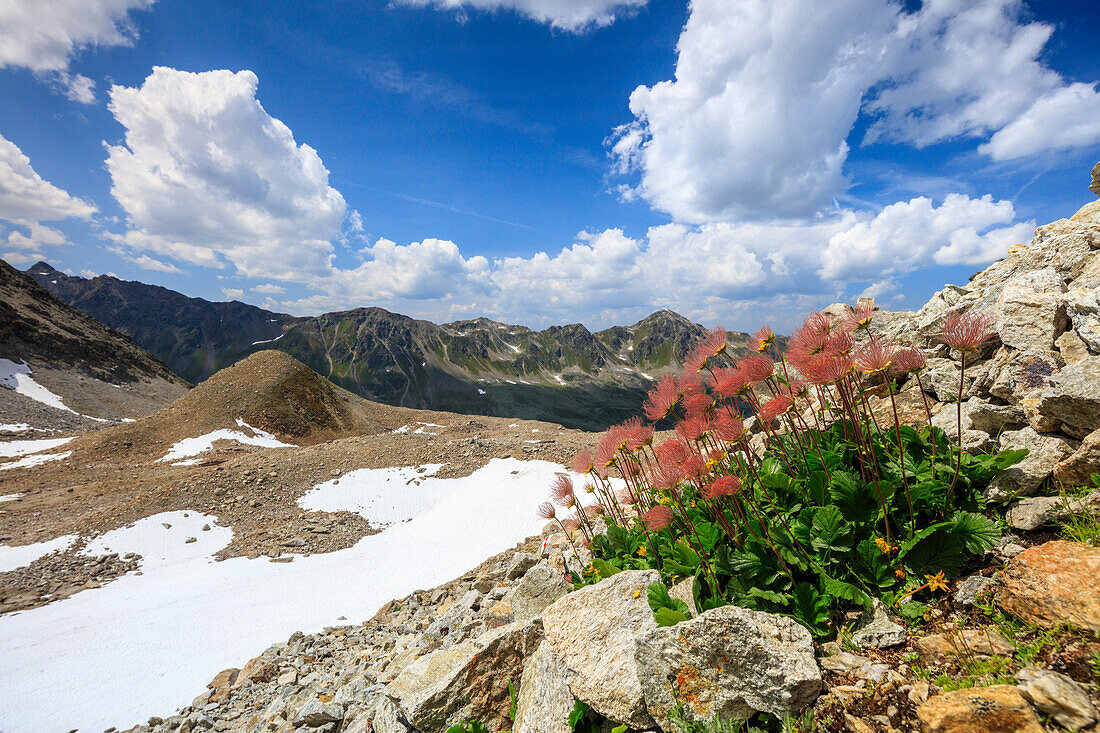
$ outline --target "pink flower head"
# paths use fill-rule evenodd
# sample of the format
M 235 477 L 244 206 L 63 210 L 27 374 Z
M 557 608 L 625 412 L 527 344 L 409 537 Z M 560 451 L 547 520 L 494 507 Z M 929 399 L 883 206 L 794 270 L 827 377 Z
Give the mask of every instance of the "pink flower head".
M 991 330 L 992 318 L 986 314 L 972 311 L 954 314 L 948 318 L 939 337 L 947 345 L 962 352 L 968 352 L 976 350 L 997 336 L 996 332 Z
M 643 406 L 643 410 L 647 418 L 654 423 L 663 419 L 672 413 L 681 396 L 679 381 L 671 376 L 665 374 L 647 394 L 647 398 Z
M 576 499 L 572 480 L 566 474 L 558 474 L 550 490 L 552 499 L 560 506 L 570 508 L 576 504 Z
M 685 362 L 685 371 L 694 372 L 702 371 L 707 365 L 709 359 L 726 351 L 728 338 L 725 329 L 719 326 L 706 334 L 698 343 L 692 351 Z
M 779 395 L 771 399 L 762 405 L 757 411 L 758 418 L 765 424 L 769 424 L 776 418 L 791 409 L 793 402 L 790 397 Z
M 842 325 L 849 331 L 867 330 L 871 324 L 876 308 L 873 300 L 861 302 L 855 308 L 848 306 L 844 315 L 841 320 Z
M 615 495 L 617 500 L 624 505 L 632 505 L 637 503 L 638 498 L 634 492 L 628 487 L 618 490 Z
M 711 411 L 714 407 L 714 397 L 705 392 L 701 392 L 685 396 L 683 402 L 685 410 L 689 416 L 699 417 Z
M 702 457 L 697 455 L 691 455 L 681 464 L 681 468 L 687 478 L 694 480 L 705 474 L 707 470 L 706 463 Z
M 567 533 L 574 533 L 580 526 L 580 521 L 578 517 L 574 516 L 570 516 L 561 521 L 562 526 Z
M 744 433 L 744 425 L 742 421 L 724 412 L 718 412 L 713 423 L 713 433 L 721 440 L 727 442 L 735 442 L 741 439 Z
M 586 474 L 592 471 L 594 467 L 593 455 L 591 450 L 587 449 L 583 449 L 575 456 L 572 462 L 571 467 L 574 473 L 581 474 Z
M 776 335 L 768 325 L 763 325 L 753 336 L 754 341 L 753 350 L 760 354 L 764 353 L 772 346 L 776 339 Z
M 716 371 L 714 375 L 714 389 L 720 395 L 727 398 L 731 398 L 741 394 L 745 386 L 745 382 L 742 371 L 736 368 L 723 368 Z
M 685 475 L 681 463 L 665 462 L 661 462 L 656 466 L 651 482 L 654 488 L 659 489 L 672 489 L 676 487 L 684 480 Z
M 892 364 L 898 353 L 897 347 L 892 343 L 882 338 L 872 338 L 865 346 L 856 352 L 855 361 L 858 367 L 865 373 L 874 373 L 886 370 Z
M 640 418 L 634 417 L 623 423 L 622 427 L 625 433 L 625 447 L 630 450 L 638 450 L 652 442 L 655 433 L 654 429 L 650 426 L 643 424 Z
M 656 454 L 659 462 L 663 464 L 667 463 L 678 464 L 682 463 L 692 452 L 691 448 L 682 440 L 678 438 L 672 438 L 658 445 L 656 449 Z
M 746 382 L 753 385 L 761 382 L 773 376 L 775 372 L 775 364 L 769 357 L 759 354 L 747 356 L 739 362 L 739 366 L 746 380 Z
M 855 342 L 850 332 L 843 331 L 835 331 L 830 333 L 826 340 L 825 349 L 826 353 L 835 354 L 849 354 L 854 350 Z
M 642 520 L 647 530 L 652 531 L 659 531 L 669 526 L 673 519 L 673 514 L 670 508 L 662 505 L 658 505 L 645 512 L 642 516 Z
M 851 356 L 846 354 L 830 355 L 821 354 L 799 367 L 812 384 L 825 385 L 834 383 L 840 380 L 850 373 L 854 367 L 854 362 Z
M 593 456 L 594 464 L 597 469 L 610 467 L 613 464 L 617 455 L 619 448 L 621 439 L 619 433 L 615 428 L 611 428 L 602 435 L 598 442 Z
M 895 357 L 894 364 L 897 369 L 901 371 L 912 372 L 918 372 L 927 367 L 927 362 L 923 352 L 914 347 L 909 347 L 899 351 Z
M 709 419 L 703 416 L 690 416 L 677 423 L 676 429 L 677 433 L 686 441 L 692 442 L 698 440 L 708 433 L 710 429 L 710 423 Z
M 536 511 L 536 516 L 542 519 L 551 520 L 556 517 L 556 510 L 551 502 L 547 501 L 540 504 Z
M 707 499 L 716 499 L 725 496 L 730 496 L 735 495 L 740 492 L 742 485 L 740 479 L 735 476 L 729 475 L 725 475 L 720 477 L 704 489 L 703 494 Z
M 605 512 L 603 505 L 599 503 L 595 503 L 585 507 L 585 510 L 590 513 L 596 515 L 603 515 Z

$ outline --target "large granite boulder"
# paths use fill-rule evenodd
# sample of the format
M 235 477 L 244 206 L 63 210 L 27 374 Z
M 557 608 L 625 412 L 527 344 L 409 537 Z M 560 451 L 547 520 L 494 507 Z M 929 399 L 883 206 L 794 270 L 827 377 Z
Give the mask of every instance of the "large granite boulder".
M 1038 408 L 1043 414 L 1061 421 L 1063 425 L 1063 430 L 1076 437 L 1083 438 L 1100 427 L 1100 356 L 1095 356 L 1067 366 L 1051 378 L 1051 386 L 1044 390 Z
M 1000 449 L 1026 449 L 1030 452 L 1023 460 L 1007 469 L 993 480 L 984 492 L 987 501 L 1004 502 L 1016 496 L 1032 496 L 1051 474 L 1058 463 L 1073 454 L 1077 445 L 1058 434 L 1038 434 L 1031 426 L 1015 431 L 1007 431 L 1001 434 L 998 444 Z
M 1020 694 L 1043 713 L 1051 716 L 1061 726 L 1073 732 L 1095 724 L 1100 715 L 1087 694 L 1076 682 L 1064 674 L 1034 666 L 1028 666 L 1018 671 L 1015 676 Z
M 635 636 L 656 629 L 656 624 L 647 600 L 647 586 L 659 581 L 659 574 L 652 570 L 630 570 L 618 573 L 593 586 L 584 587 L 559 599 L 544 611 L 542 617 L 546 638 L 566 667 L 566 679 L 575 697 L 581 700 L 609 719 L 638 728 L 647 728 L 654 722 L 647 712 L 634 657 Z
M 470 720 L 480 720 L 492 729 L 503 729 L 511 724 L 507 714 L 510 707 L 509 684 L 519 681 L 526 660 L 535 650 L 542 639 L 542 624 L 536 620 L 527 622 L 521 621 L 492 630 L 476 638 L 419 657 L 405 668 L 386 688 L 386 693 L 399 700 L 410 721 L 420 730 L 445 730 L 452 725 Z
M 528 661 L 524 669 L 518 693 L 516 713 L 513 729 L 514 733 L 571 733 L 572 729 L 568 722 L 568 718 L 574 707 L 574 698 L 566 679 L 566 667 L 549 642 L 544 640 Z
M 1058 485 L 1068 488 L 1090 485 L 1091 474 L 1100 473 L 1100 428 L 1087 435 L 1074 453 L 1057 464 L 1053 471 L 1053 478 Z
M 822 678 L 815 659 L 812 638 L 805 628 L 790 618 L 733 606 L 708 610 L 696 618 L 668 627 L 657 628 L 637 637 L 636 652 L 638 670 L 647 710 L 664 730 L 672 730 L 668 715 L 678 705 L 682 705 L 686 715 L 693 720 L 712 720 L 716 714 L 723 719 L 745 718 L 761 710 L 780 717 L 797 712 L 814 702 L 822 688 Z
M 1062 294 L 1065 289 L 1065 282 L 1052 266 L 1020 273 L 1008 280 L 1004 286 L 997 304 L 995 329 L 1005 345 L 1022 351 L 1032 349 L 1052 350 L 1056 339 L 1066 328 L 1066 308 Z
M 1043 733 L 1043 728 L 1035 711 L 1014 685 L 995 685 L 947 692 L 932 697 L 917 709 L 917 714 L 923 733 Z
M 1082 543 L 1057 540 L 1027 549 L 1010 560 L 998 578 L 998 588 L 995 595 L 995 603 L 1005 611 L 1037 625 L 1049 628 L 1065 623 L 1095 632 L 1100 632 L 1100 549 Z

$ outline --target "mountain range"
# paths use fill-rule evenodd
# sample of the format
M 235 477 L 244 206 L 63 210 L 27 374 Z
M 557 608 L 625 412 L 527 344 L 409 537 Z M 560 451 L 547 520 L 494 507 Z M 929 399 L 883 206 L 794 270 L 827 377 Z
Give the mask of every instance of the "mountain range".
M 636 413 L 655 377 L 678 367 L 706 329 L 670 310 L 659 310 L 634 324 L 592 332 L 581 324 L 552 326 L 541 331 L 482 318 L 438 324 L 370 307 L 299 318 L 234 301 L 215 302 L 189 297 L 170 289 L 106 275 L 90 278 L 67 275 L 40 261 L 26 273 L 59 299 L 129 337 L 163 361 L 180 377 L 196 383 L 257 351 L 274 348 L 292 356 L 345 389 L 372 400 L 407 407 L 544 420 L 581 429 L 600 429 Z M 730 333 L 732 350 L 743 350 L 750 337 L 745 333 Z

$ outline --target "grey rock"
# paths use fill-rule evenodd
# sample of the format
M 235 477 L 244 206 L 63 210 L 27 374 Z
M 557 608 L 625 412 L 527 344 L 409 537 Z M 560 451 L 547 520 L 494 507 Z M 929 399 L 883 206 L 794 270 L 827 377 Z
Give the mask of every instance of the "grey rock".
M 356 715 L 353 721 L 343 729 L 343 733 L 413 733 L 413 728 L 395 700 L 384 694 L 379 694 L 374 697 L 372 702 Z
M 528 570 L 535 566 L 538 560 L 532 553 L 521 552 L 513 555 L 507 569 L 506 574 L 507 579 L 512 580 L 519 578 L 525 574 Z
M 628 570 L 614 575 L 593 586 L 584 587 L 559 599 L 544 611 L 542 617 L 547 639 L 566 666 L 567 680 L 574 695 L 608 718 L 638 728 L 648 728 L 653 722 L 647 712 L 634 656 L 634 636 L 657 628 L 647 601 L 647 587 L 661 578 L 654 570 Z
M 998 351 L 993 360 L 996 366 L 990 371 L 993 376 L 988 388 L 990 394 L 1013 404 L 1018 404 L 1026 397 L 1039 394 L 1051 385 L 1054 377 L 1061 370 L 1060 356 L 1051 351 L 1031 350 L 1021 352 L 1009 349 Z
M 878 600 L 874 598 L 872 608 L 864 612 L 863 617 L 859 625 L 852 634 L 851 640 L 854 644 L 862 649 L 879 649 L 904 644 L 908 637 L 906 629 L 894 621 L 884 605 Z
M 707 611 L 695 618 L 670 627 L 657 628 L 639 635 L 636 642 L 637 667 L 647 710 L 663 729 L 672 730 L 668 715 L 679 704 L 683 704 L 686 715 L 695 720 L 744 718 L 760 710 L 781 717 L 802 710 L 816 699 L 823 686 L 810 633 L 793 619 L 734 606 L 726 606 Z
M 1100 715 L 1087 694 L 1075 681 L 1063 674 L 1034 666 L 1022 668 L 1015 676 L 1020 693 L 1042 712 L 1052 717 L 1062 726 L 1073 732 L 1092 725 L 1100 719 Z
M 669 589 L 669 593 L 672 598 L 683 601 L 688 607 L 692 616 L 698 615 L 698 610 L 695 603 L 693 590 L 694 588 L 694 578 L 686 578 Z
M 1005 283 L 996 306 L 996 330 L 1004 344 L 1022 351 L 1030 349 L 1050 350 L 1054 348 L 1054 340 L 1065 330 L 1066 320 L 1065 302 L 1061 295 L 1065 290 L 1065 282 L 1052 266 L 1040 269 L 1027 271 L 1014 276 Z
M 574 698 L 566 679 L 566 667 L 549 642 L 544 640 L 528 661 L 524 669 L 517 698 L 517 706 L 513 733 L 571 733 L 572 729 L 567 720 L 574 707 Z
M 325 703 L 315 698 L 310 700 L 295 717 L 293 721 L 294 725 L 304 725 L 310 728 L 317 728 L 332 723 L 341 721 L 344 716 L 343 706 L 332 702 Z
M 1055 466 L 1053 473 L 1054 480 L 1059 486 L 1067 487 L 1088 486 L 1092 473 L 1100 473 L 1100 430 L 1096 430 L 1086 436 L 1075 452 Z
M 956 604 L 963 606 L 971 606 L 976 604 L 981 593 L 993 584 L 994 579 L 975 574 L 958 581 L 953 599 Z
M 1058 496 L 1048 496 L 1024 498 L 1011 507 L 1006 514 L 1007 523 L 1015 529 L 1029 531 L 1064 520 L 1071 516 L 1100 509 L 1100 490 L 1096 490 L 1086 496 L 1076 499 L 1071 499 Z
M 1098 162 L 1091 172 L 1091 183 L 1088 189 L 1099 197 L 1100 197 L 1100 162 Z
M 1073 330 L 1090 351 L 1100 350 L 1100 299 L 1098 299 L 1096 285 L 1084 288 L 1076 287 L 1065 294 L 1067 314 L 1072 324 Z
M 1002 434 L 998 444 L 1001 449 L 1026 449 L 1030 452 L 1022 461 L 1009 468 L 991 482 L 984 493 L 987 501 L 1004 502 L 1015 496 L 1032 496 L 1051 474 L 1057 464 L 1075 451 L 1076 445 L 1055 434 L 1040 434 L 1030 427 L 1015 431 L 1008 431 Z
M 850 674 L 859 678 L 877 682 L 881 682 L 886 673 L 890 669 L 889 665 L 874 662 L 869 658 L 843 651 L 836 654 L 821 658 L 817 661 L 822 669 L 837 674 Z
M 1041 413 L 1062 421 L 1065 430 L 1076 437 L 1083 437 L 1100 427 L 1100 356 L 1093 356 L 1087 359 L 1067 366 L 1051 379 L 1051 386 L 1043 391 L 1038 407 Z
M 566 594 L 572 589 L 572 585 L 567 582 L 563 574 L 547 565 L 537 565 L 527 570 L 516 586 L 510 600 L 515 620 L 524 620 L 536 617 L 555 601 Z
M 542 638 L 542 623 L 536 620 L 529 622 L 516 622 L 490 631 L 476 638 L 419 657 L 405 668 L 386 688 L 386 693 L 399 700 L 410 721 L 420 730 L 444 730 L 453 724 L 478 719 L 491 729 L 503 729 L 511 723 L 506 716 L 510 705 L 508 684 L 520 679 L 525 660 L 534 652 Z
M 1075 331 L 1071 329 L 1066 331 L 1056 339 L 1055 344 L 1058 350 L 1066 364 L 1072 364 L 1085 360 L 1091 355 L 1088 346 Z

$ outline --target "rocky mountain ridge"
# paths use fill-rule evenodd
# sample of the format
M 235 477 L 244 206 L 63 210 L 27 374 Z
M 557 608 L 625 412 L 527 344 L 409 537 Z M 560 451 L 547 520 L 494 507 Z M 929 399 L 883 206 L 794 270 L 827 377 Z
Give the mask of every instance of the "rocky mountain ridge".
M 617 326 L 593 333 L 581 324 L 553 326 L 540 331 L 481 318 L 437 325 L 377 308 L 362 308 L 310 317 L 295 317 L 236 302 L 218 303 L 184 296 L 172 290 L 102 275 L 91 279 L 66 275 L 40 261 L 26 272 L 61 300 L 128 335 L 193 383 L 261 349 L 276 349 L 288 353 L 338 385 L 366 398 L 407 407 L 544 420 L 582 429 L 601 429 L 636 413 L 654 377 L 679 366 L 705 328 L 669 310 L 660 310 L 630 326 Z M 748 343 L 748 334 L 730 334 L 734 348 Z
M 185 392 L 189 385 L 129 338 L 57 299 L 32 278 L 0 261 L 0 359 L 8 361 L 7 371 L 18 371 L 62 399 L 66 410 L 30 398 L 15 389 L 18 377 L 9 374 L 4 384 L 10 389 L 0 389 L 0 423 L 31 424 L 40 429 L 94 427 L 101 421 L 114 421 L 142 416 L 166 404 Z

